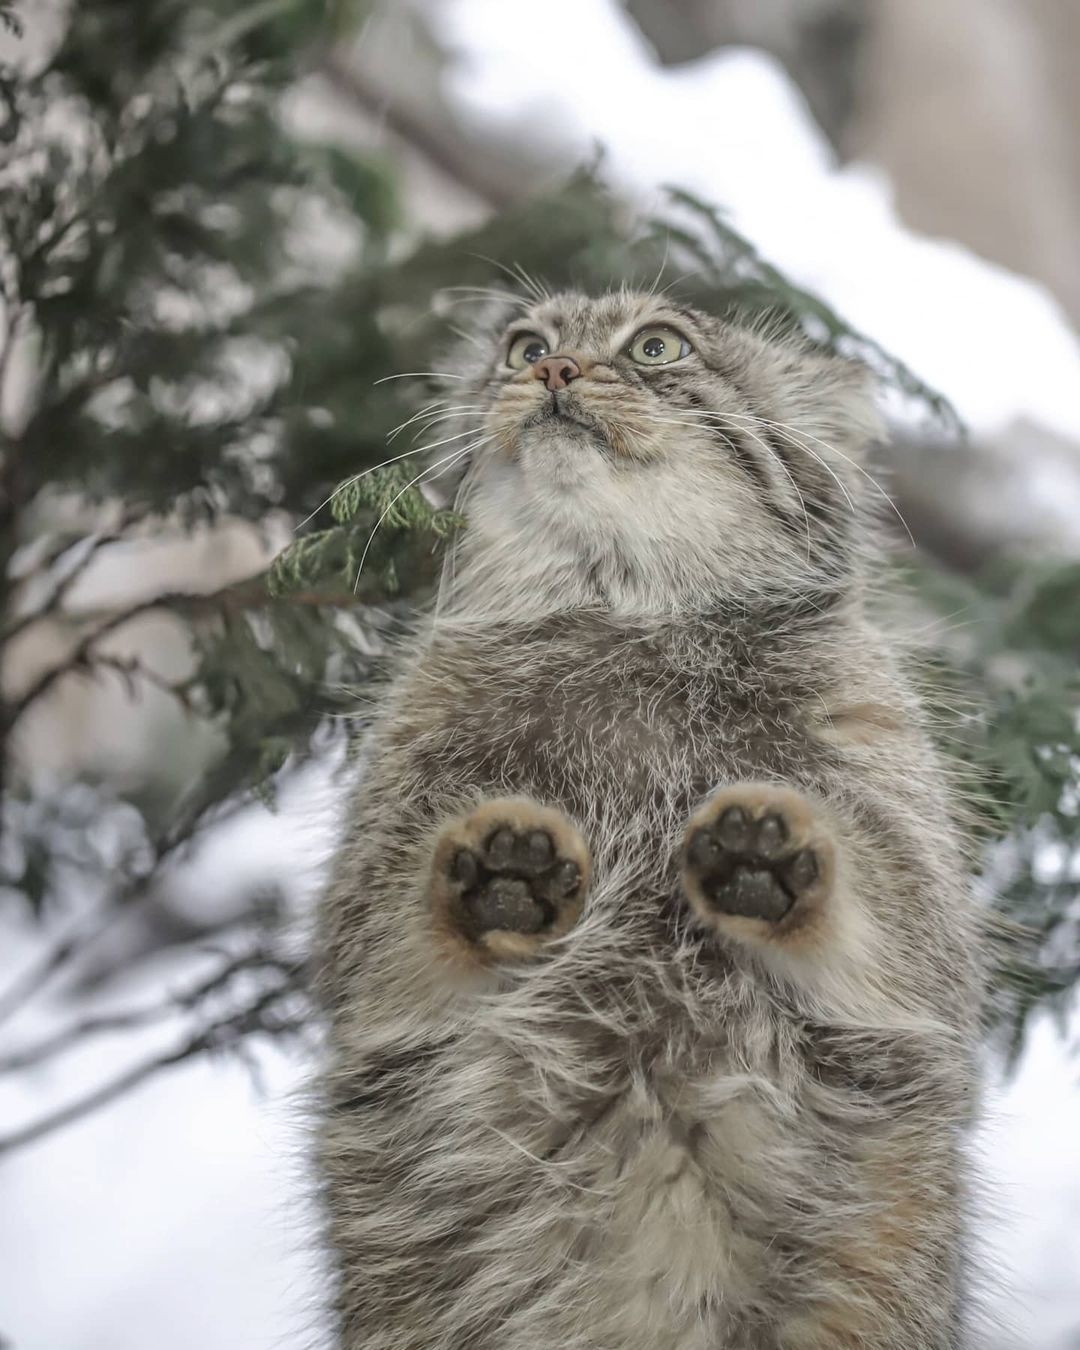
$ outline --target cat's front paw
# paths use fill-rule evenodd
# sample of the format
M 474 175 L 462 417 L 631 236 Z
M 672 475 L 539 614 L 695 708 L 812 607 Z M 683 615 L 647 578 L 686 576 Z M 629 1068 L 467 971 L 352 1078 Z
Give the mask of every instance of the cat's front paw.
M 500 798 L 485 802 L 468 814 L 445 825 L 438 839 L 432 865 L 430 888 L 436 926 L 461 950 L 462 946 L 483 962 L 524 960 L 536 954 L 545 943 L 568 932 L 580 916 L 590 876 L 589 850 L 574 824 L 560 812 L 524 798 Z
M 798 791 L 763 783 L 747 783 L 720 790 L 690 819 L 684 842 L 681 873 L 683 889 L 698 917 L 719 931 L 750 938 L 785 935 L 801 927 L 810 915 L 825 902 L 833 885 L 835 849 L 813 803 Z

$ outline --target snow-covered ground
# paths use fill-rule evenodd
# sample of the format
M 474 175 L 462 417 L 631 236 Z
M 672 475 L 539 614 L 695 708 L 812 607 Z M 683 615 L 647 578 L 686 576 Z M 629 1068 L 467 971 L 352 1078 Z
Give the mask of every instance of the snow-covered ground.
M 1080 348 L 1053 301 L 1037 287 L 978 260 L 954 244 L 914 237 L 894 217 L 887 183 L 866 167 L 836 168 L 783 72 L 759 54 L 724 53 L 677 72 L 658 71 L 612 0 L 575 0 L 572 25 L 540 22 L 532 9 L 498 0 L 444 0 L 434 9 L 445 37 L 466 57 L 453 88 L 463 107 L 479 118 L 552 129 L 586 158 L 597 140 L 607 147 L 612 176 L 649 199 L 665 182 L 681 183 L 729 209 L 733 221 L 771 257 L 948 394 L 973 428 L 994 432 L 1021 414 L 1080 438 Z M 318 1344 L 318 1308 L 323 1282 L 315 1259 L 301 1092 L 307 1067 L 270 1049 L 260 1056 L 266 1093 L 257 1095 L 246 1068 L 232 1061 L 193 1063 L 159 1077 L 92 1118 L 18 1155 L 0 1167 L 0 1333 L 18 1350 L 301 1350 Z M 1074 1350 L 1080 1342 L 1080 1070 L 1051 1026 L 1042 1024 L 1012 1082 L 992 1088 L 982 1146 L 994 1214 L 992 1240 L 1002 1274 L 988 1293 L 994 1317 L 1027 1350 Z M 226 868 L 311 879 L 325 840 L 310 801 L 291 801 L 277 819 L 255 812 L 220 844 L 212 866 L 219 884 Z M 85 1056 L 3 1090 L 0 1120 L 6 1127 L 67 1094 L 116 1056 L 117 1043 L 105 1040 Z M 29 934 L 0 947 L 0 988 L 31 952 Z M 182 974 L 164 966 L 143 977 L 166 983 Z

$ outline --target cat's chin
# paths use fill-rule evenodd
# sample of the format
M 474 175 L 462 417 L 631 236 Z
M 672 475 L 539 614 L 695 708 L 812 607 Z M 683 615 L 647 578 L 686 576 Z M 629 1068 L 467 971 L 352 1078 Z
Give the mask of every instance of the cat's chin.
M 527 471 L 526 475 L 536 487 L 543 491 L 560 493 L 572 491 L 577 493 L 589 487 L 595 480 L 595 466 L 590 467 L 582 462 L 581 451 L 570 447 L 561 446 L 538 458 L 531 472 Z
M 537 485 L 565 489 L 581 488 L 595 482 L 605 474 L 606 446 L 599 434 L 577 423 L 561 419 L 558 423 L 552 420 L 525 430 L 520 441 L 520 461 L 526 477 Z

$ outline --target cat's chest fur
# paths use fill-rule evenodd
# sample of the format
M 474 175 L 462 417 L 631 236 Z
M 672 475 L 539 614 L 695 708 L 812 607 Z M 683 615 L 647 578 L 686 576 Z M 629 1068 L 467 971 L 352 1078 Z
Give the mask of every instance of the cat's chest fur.
M 682 814 L 720 782 L 757 777 L 802 777 L 824 753 L 807 731 L 807 712 L 813 708 L 818 680 L 784 649 L 783 633 L 714 624 L 681 631 L 626 629 L 595 620 L 553 623 L 529 635 L 434 643 L 420 666 L 419 678 L 430 690 L 426 733 L 419 738 L 434 770 L 461 786 L 492 792 L 521 792 L 558 805 L 583 819 L 595 811 L 598 801 Z

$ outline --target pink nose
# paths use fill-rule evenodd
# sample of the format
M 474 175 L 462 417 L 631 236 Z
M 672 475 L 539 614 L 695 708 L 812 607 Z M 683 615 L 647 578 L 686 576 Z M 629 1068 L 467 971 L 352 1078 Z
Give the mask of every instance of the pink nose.
M 580 366 L 572 357 L 561 355 L 553 355 L 540 360 L 533 364 L 532 373 L 534 378 L 543 382 L 548 390 L 554 392 L 566 388 L 572 381 L 581 377 L 582 373 Z

